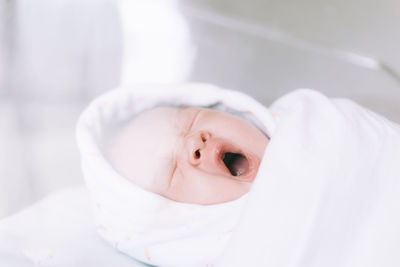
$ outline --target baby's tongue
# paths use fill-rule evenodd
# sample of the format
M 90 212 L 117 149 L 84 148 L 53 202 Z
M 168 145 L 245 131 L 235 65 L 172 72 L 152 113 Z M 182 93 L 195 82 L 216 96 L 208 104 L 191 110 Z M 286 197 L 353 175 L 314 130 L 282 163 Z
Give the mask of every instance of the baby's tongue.
M 236 172 L 236 176 L 239 176 L 246 172 L 248 169 L 248 162 L 246 158 L 242 156 L 235 159 L 232 165 L 232 170 L 235 174 Z
M 241 154 L 229 152 L 225 154 L 224 161 L 231 174 L 235 176 L 239 176 L 246 172 L 248 170 L 249 166 L 248 160 Z

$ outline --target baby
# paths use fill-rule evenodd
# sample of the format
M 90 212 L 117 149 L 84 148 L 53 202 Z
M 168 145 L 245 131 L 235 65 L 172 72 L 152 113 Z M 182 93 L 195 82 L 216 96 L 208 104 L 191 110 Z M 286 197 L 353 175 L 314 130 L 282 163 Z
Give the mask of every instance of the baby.
M 305 89 L 299 89 L 278 99 L 268 109 L 246 95 L 208 85 L 191 85 L 150 90 L 146 88 L 115 90 L 97 99 L 85 110 L 78 123 L 77 132 L 85 180 L 91 195 L 97 231 L 112 247 L 138 260 L 157 266 L 288 266 L 294 263 L 316 266 L 377 266 L 383 262 L 399 267 L 398 247 L 400 243 L 399 188 L 400 129 L 398 125 L 348 100 L 342 99 L 331 99 L 316 91 Z M 267 147 L 269 160 L 261 160 Z M 264 132 L 273 138 L 271 144 Z M 114 125 L 124 125 L 115 131 Z M 188 108 L 176 108 L 183 105 L 192 106 Z M 217 110 L 230 110 L 226 113 Z M 108 139 L 111 130 L 114 134 Z
M 252 182 L 255 178 L 262 157 L 269 140 L 266 135 L 251 123 L 240 117 L 227 113 L 211 109 L 191 107 L 187 108 L 167 107 L 158 107 L 142 112 L 115 133 L 110 146 L 110 159 L 111 163 L 118 173 L 144 189 L 178 202 L 208 205 L 231 201 L 236 199 L 248 192 Z

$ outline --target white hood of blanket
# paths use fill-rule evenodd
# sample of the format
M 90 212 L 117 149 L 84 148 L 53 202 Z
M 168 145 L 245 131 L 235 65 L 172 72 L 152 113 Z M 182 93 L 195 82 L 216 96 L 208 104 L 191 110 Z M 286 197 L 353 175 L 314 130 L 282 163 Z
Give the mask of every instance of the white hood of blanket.
M 240 215 L 242 207 L 246 200 L 247 196 L 231 202 L 207 206 L 178 203 L 142 189 L 116 173 L 105 158 L 102 149 L 104 137 L 115 122 L 127 120 L 139 112 L 160 105 L 180 106 L 180 105 L 208 107 L 217 104 L 221 104 L 227 108 L 249 116 L 259 128 L 271 136 L 275 126 L 274 119 L 266 108 L 250 97 L 238 92 L 218 88 L 214 86 L 203 84 L 184 84 L 173 86 L 138 86 L 134 88 L 122 88 L 110 91 L 94 100 L 82 114 L 79 120 L 77 128 L 77 137 L 82 160 L 82 166 L 86 183 L 91 194 L 97 229 L 101 236 L 119 250 L 135 258 L 147 263 L 165 266 L 211 266 L 223 250 Z

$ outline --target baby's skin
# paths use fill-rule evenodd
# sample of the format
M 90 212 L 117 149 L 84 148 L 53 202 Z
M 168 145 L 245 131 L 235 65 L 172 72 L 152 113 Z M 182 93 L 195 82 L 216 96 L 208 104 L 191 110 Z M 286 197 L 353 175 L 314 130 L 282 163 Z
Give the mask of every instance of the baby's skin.
M 112 140 L 110 148 L 110 162 L 119 174 L 129 179 L 139 186 L 147 190 L 158 194 L 174 201 L 206 205 L 221 203 L 237 199 L 249 191 L 251 184 L 256 176 L 261 159 L 268 144 L 269 140 L 262 132 L 249 122 L 239 117 L 226 113 L 210 109 L 200 108 L 188 108 L 158 107 L 141 113 L 119 130 Z

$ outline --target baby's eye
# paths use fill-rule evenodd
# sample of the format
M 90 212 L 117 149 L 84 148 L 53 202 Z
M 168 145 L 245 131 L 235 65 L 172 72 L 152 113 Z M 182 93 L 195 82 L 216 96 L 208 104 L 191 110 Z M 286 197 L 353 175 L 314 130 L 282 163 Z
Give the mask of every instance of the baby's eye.
M 181 131 L 184 134 L 182 135 L 187 135 L 190 131 L 197 117 L 200 110 L 192 108 L 187 108 L 189 109 L 182 110 L 180 113 L 179 119 L 178 119 Z
M 199 159 L 201 155 L 199 150 L 196 150 L 195 153 L 195 158 L 198 159 Z

